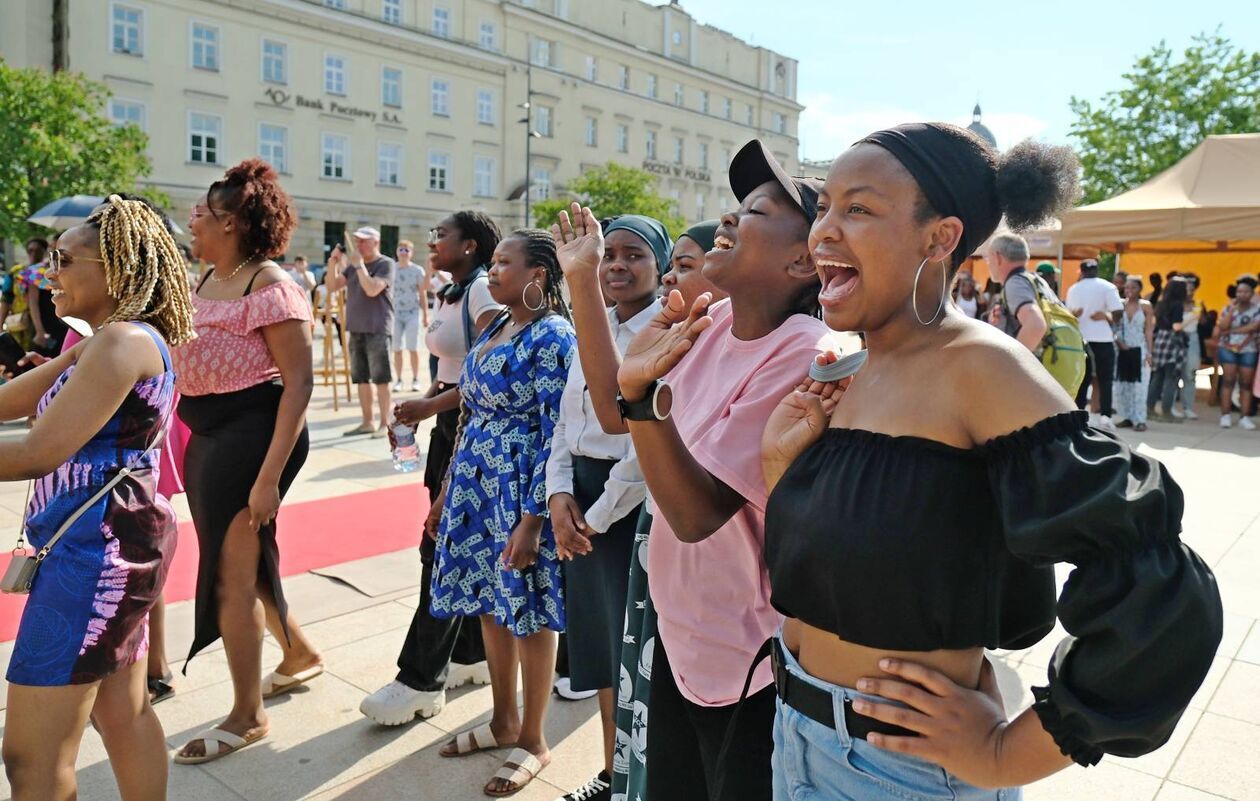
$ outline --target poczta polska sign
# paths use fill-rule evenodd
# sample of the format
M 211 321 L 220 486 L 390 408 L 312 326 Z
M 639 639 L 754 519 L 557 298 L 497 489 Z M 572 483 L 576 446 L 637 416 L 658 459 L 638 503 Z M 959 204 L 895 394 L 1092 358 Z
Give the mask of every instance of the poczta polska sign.
M 712 182 L 710 170 L 651 160 L 644 160 L 641 166 L 644 171 L 667 177 L 682 178 L 710 183 Z
M 305 108 L 351 118 L 363 118 L 374 122 L 378 121 L 391 124 L 402 124 L 402 120 L 397 113 L 389 111 L 378 112 L 373 110 L 346 105 L 335 100 L 331 100 L 326 103 L 323 98 L 310 98 L 300 95 L 293 95 L 281 89 L 272 87 L 263 92 L 273 105 L 288 108 L 292 107 Z M 289 100 L 293 100 L 293 106 L 290 106 Z

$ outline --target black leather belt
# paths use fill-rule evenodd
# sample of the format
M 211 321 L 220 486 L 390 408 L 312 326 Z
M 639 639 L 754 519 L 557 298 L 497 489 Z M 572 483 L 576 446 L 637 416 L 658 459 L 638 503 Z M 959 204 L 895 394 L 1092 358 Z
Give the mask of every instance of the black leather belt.
M 775 686 L 779 697 L 784 703 L 815 721 L 829 728 L 836 729 L 833 698 L 831 693 L 804 680 L 789 671 L 786 667 L 781 642 L 775 637 L 771 653 Z M 851 737 L 866 739 L 871 732 L 896 736 L 918 736 L 916 732 L 856 712 L 852 707 L 850 699 L 846 698 L 843 705 L 845 727 Z

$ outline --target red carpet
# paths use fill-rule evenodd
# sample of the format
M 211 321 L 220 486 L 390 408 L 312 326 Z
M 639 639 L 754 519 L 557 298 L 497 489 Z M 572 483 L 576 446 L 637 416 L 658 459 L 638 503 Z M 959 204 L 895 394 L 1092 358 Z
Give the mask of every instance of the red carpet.
M 423 486 L 418 483 L 340 496 L 329 499 L 288 504 L 282 507 L 279 517 L 279 543 L 282 575 L 288 576 L 331 565 L 418 546 L 422 521 L 428 512 L 428 498 Z M 198 557 L 197 540 L 191 522 L 179 525 L 179 545 L 165 588 L 165 600 L 170 603 L 191 599 L 195 593 Z M 0 642 L 10 641 L 16 636 L 25 596 L 0 594 Z M 7 552 L 0 556 L 0 575 L 7 568 L 11 555 Z

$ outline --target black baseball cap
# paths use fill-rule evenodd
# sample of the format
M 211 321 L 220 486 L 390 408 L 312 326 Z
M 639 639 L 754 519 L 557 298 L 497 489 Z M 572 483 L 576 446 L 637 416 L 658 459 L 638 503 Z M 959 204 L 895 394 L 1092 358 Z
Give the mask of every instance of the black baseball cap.
M 809 223 L 813 223 L 817 214 L 818 196 L 823 183 L 815 179 L 790 177 L 761 140 L 753 139 L 742 147 L 732 160 L 728 172 L 729 182 L 736 197 L 741 203 L 755 189 L 765 183 L 773 181 L 781 186 Z

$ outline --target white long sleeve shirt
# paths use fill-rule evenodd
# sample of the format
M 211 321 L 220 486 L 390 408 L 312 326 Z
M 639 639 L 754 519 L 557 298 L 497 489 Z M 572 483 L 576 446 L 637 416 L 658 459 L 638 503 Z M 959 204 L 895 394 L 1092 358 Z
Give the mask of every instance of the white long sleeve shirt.
M 573 455 L 604 460 L 617 460 L 600 496 L 583 514 L 592 531 L 604 533 L 616 522 L 627 515 L 646 498 L 646 486 L 629 434 L 606 434 L 596 416 L 579 359 L 573 359 L 560 405 L 560 416 L 553 437 L 553 446 L 546 468 L 547 497 L 560 493 L 573 493 Z M 607 312 L 617 348 L 623 355 L 633 337 L 659 312 L 659 303 L 655 302 L 625 323 L 618 320 L 615 308 Z

